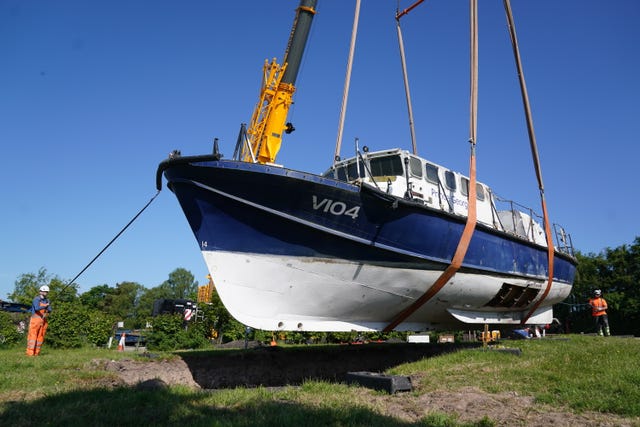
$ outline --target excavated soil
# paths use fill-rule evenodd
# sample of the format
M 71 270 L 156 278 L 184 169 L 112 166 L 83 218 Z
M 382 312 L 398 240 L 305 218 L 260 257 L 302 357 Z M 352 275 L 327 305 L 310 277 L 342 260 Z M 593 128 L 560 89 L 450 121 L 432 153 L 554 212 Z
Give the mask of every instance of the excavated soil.
M 372 344 L 300 348 L 261 347 L 252 342 L 251 349 L 208 352 L 185 352 L 171 360 L 155 360 L 153 355 L 147 354 L 145 358 L 114 360 L 107 362 L 104 368 L 117 374 L 120 383 L 141 388 L 151 389 L 171 385 L 182 385 L 199 389 L 214 389 L 263 386 L 268 387 L 297 386 L 310 379 L 344 383 L 347 372 L 380 372 L 397 365 L 469 347 L 461 344 Z M 521 396 L 514 392 L 495 394 L 490 394 L 475 388 L 469 387 L 453 391 L 435 391 L 422 394 L 401 392 L 393 394 L 371 393 L 364 387 L 360 392 L 384 414 L 409 422 L 415 422 L 432 412 L 456 415 L 461 422 L 477 422 L 486 417 L 500 426 L 520 425 L 525 426 L 640 426 L 640 419 L 631 420 L 609 414 L 591 413 L 578 414 L 546 405 L 537 405 L 531 396 Z M 429 381 L 427 376 L 422 374 L 409 377 L 414 387 Z M 244 347 L 244 342 L 235 345 Z

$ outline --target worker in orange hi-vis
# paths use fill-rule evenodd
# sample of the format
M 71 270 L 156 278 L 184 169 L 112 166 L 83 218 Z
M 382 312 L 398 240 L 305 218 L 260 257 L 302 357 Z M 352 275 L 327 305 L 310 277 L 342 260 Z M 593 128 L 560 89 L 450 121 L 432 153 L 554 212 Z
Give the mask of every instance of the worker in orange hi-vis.
M 51 310 L 51 306 L 47 296 L 49 292 L 49 287 L 45 285 L 40 287 L 39 291 L 39 295 L 34 298 L 31 309 L 30 310 L 32 314 L 30 321 L 28 334 L 26 354 L 28 356 L 35 356 L 39 355 L 41 347 L 43 343 L 47 327 L 47 317 Z
M 607 302 L 602 296 L 602 291 L 598 289 L 594 291 L 594 297 L 589 300 L 589 304 L 592 309 L 592 315 L 595 320 L 596 326 L 597 334 L 601 336 L 603 335 L 603 329 L 605 337 L 610 335 L 610 331 L 607 312 L 608 306 Z

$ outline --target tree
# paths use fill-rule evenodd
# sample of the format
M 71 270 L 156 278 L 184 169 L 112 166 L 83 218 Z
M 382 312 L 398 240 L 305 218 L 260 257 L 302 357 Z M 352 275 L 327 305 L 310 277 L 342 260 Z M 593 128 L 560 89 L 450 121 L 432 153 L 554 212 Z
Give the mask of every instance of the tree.
M 195 300 L 197 296 L 198 283 L 194 278 L 193 274 L 184 268 L 178 268 L 169 274 L 169 278 L 159 286 L 169 289 L 169 298 L 178 299 L 191 299 Z
M 610 309 L 609 314 L 613 330 L 619 333 L 640 335 L 640 238 L 637 237 L 632 245 L 623 245 L 614 249 L 607 248 L 605 252 L 607 267 L 602 276 L 602 289 L 609 304 Z
M 99 310 L 103 310 L 105 306 L 105 302 L 106 296 L 113 293 L 114 289 L 110 287 L 106 284 L 102 284 L 104 285 L 95 286 L 88 291 L 81 294 L 80 299 L 81 303 L 87 307 Z
M 121 320 L 128 321 L 128 323 L 135 323 L 136 311 L 140 296 L 141 296 L 144 290 L 143 286 L 135 282 L 122 282 L 117 284 L 114 290 L 105 294 L 104 305 L 104 313 L 112 315 Z
M 222 302 L 216 289 L 214 289 L 212 295 L 211 303 L 207 305 L 207 316 L 212 322 L 211 327 L 217 332 L 217 342 L 220 343 L 240 339 L 244 337 L 245 326 L 232 317 Z
M 632 245 L 624 244 L 616 248 L 607 248 L 598 254 L 591 253 L 584 255 L 578 252 L 576 256 L 578 260 L 577 272 L 572 292 L 566 302 L 553 308 L 561 319 L 572 324 L 571 332 L 592 332 L 594 327 L 587 301 L 592 296 L 595 289 L 601 289 L 609 305 L 608 313 L 613 332 L 617 334 L 629 334 L 640 335 L 640 237 L 636 237 Z
M 46 285 L 50 287 L 49 299 L 53 302 L 72 301 L 76 298 L 78 284 L 67 285 L 57 276 L 50 275 L 44 267 L 41 267 L 37 273 L 30 273 L 22 274 L 14 283 L 14 292 L 8 295 L 12 301 L 25 304 L 31 304 L 32 300 L 38 293 L 40 287 Z
M 154 302 L 159 299 L 196 299 L 198 286 L 198 282 L 194 280 L 193 274 L 184 268 L 178 268 L 169 274 L 169 278 L 161 284 L 153 288 L 144 290 L 140 298 L 138 309 L 138 315 L 141 317 L 151 317 L 153 309 Z
M 140 297 L 137 313 L 140 319 L 149 318 L 152 316 L 153 309 L 154 303 L 157 299 L 170 299 L 172 294 L 168 286 L 160 285 L 150 289 L 145 289 Z

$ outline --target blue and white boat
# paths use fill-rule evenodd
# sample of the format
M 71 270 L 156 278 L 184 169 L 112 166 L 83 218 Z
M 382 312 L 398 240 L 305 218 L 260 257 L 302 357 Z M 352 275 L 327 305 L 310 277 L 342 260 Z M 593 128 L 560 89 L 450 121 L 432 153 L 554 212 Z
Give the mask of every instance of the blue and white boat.
M 524 324 L 549 324 L 553 320 L 552 307 L 570 294 L 576 267 L 570 238 L 560 226 L 545 227 L 543 219 L 513 203 L 499 199 L 488 185 L 399 148 L 370 152 L 364 148 L 353 157 L 334 162 L 322 176 L 256 160 L 259 143 L 226 160 L 217 153 L 199 156 L 173 156 L 159 164 L 157 181 L 160 188 L 163 175 L 181 205 L 224 305 L 237 320 L 251 327 L 268 330 L 323 331 L 372 331 L 389 330 L 468 329 L 470 324 L 489 324 L 495 327 Z M 474 223 L 468 226 L 470 196 L 475 194 Z M 253 136 L 251 129 L 239 138 L 240 149 Z M 315 0 L 302 0 L 301 9 L 315 7 Z M 462 253 L 461 262 L 452 269 L 456 253 Z M 460 252 L 460 242 L 466 239 L 465 248 Z

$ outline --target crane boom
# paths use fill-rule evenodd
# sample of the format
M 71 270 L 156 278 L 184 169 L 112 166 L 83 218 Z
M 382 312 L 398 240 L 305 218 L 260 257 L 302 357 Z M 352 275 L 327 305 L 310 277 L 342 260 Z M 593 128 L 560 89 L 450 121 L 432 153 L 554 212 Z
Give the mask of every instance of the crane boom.
M 263 75 L 259 100 L 254 110 L 247 134 L 250 144 L 250 148 L 245 146 L 242 153 L 241 158 L 246 161 L 256 161 L 260 163 L 273 163 L 282 143 L 282 132 L 289 133 L 293 131 L 293 127 L 290 123 L 286 123 L 288 113 L 295 90 L 295 83 L 315 11 L 317 0 L 301 0 L 297 10 L 282 65 L 278 64 L 275 58 L 270 62 L 266 60 L 263 69 Z

